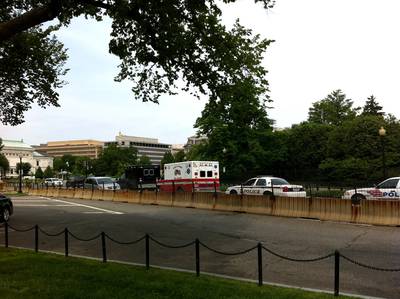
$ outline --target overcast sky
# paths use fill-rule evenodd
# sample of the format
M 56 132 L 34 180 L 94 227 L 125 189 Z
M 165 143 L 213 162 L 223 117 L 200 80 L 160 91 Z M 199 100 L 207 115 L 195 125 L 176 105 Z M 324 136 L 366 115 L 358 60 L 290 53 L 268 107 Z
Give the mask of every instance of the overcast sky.
M 269 116 L 276 121 L 276 127 L 286 127 L 307 119 L 308 110 L 312 103 L 322 99 L 335 89 L 340 89 L 359 106 L 363 106 L 367 97 L 373 93 L 386 112 L 391 113 L 400 119 L 400 89 L 397 84 L 400 70 L 400 19 L 398 15 L 400 8 L 400 0 L 369 1 L 365 0 L 276 0 L 276 6 L 267 12 L 250 0 L 240 0 L 223 8 L 223 21 L 229 27 L 237 17 L 242 24 L 267 38 L 277 40 L 267 49 L 264 64 L 268 71 L 273 109 L 267 111 Z M 26 123 L 15 127 L 0 125 L 0 136 L 6 139 L 24 139 L 27 143 L 36 144 L 57 140 L 82 139 L 112 140 L 119 131 L 127 135 L 158 138 L 162 143 L 185 143 L 187 138 L 195 133 L 192 125 L 200 115 L 205 103 L 183 93 L 176 96 L 162 96 L 159 104 L 144 103 L 134 99 L 129 82 L 117 83 L 112 80 L 117 73 L 118 59 L 108 53 L 110 22 L 96 22 L 77 17 L 69 27 L 61 30 L 58 34 L 60 40 L 65 43 L 70 57 L 66 66 L 71 69 L 65 79 L 70 83 L 60 90 L 60 108 L 50 107 L 45 110 L 35 107 L 25 115 Z

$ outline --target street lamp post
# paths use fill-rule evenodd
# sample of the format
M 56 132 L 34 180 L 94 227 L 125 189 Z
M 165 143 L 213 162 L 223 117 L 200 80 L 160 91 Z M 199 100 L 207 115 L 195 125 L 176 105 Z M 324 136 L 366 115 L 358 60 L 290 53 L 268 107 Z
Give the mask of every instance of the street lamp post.
M 223 153 L 224 159 L 224 163 L 225 163 L 226 159 L 226 155 L 227 149 L 224 147 L 222 151 Z M 225 165 L 223 165 L 223 172 L 225 175 L 226 169 Z
M 19 186 L 18 193 L 22 193 L 22 170 L 23 172 L 22 165 L 22 155 L 19 156 L 20 161 L 19 166 Z
M 378 132 L 380 137 L 381 142 L 382 156 L 383 179 L 385 179 L 387 176 L 386 164 L 385 151 L 385 140 L 384 140 L 386 133 L 386 129 L 385 131 L 384 127 L 381 127 Z

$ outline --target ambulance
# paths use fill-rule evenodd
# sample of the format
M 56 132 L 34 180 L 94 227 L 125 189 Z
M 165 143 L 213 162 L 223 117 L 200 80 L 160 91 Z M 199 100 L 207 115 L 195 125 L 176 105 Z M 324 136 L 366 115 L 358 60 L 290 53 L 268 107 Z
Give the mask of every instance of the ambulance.
M 219 163 L 216 161 L 184 161 L 186 162 L 181 162 L 165 164 L 163 170 L 164 178 L 158 181 L 159 190 L 166 192 L 214 192 L 218 191 L 220 186 L 219 175 Z

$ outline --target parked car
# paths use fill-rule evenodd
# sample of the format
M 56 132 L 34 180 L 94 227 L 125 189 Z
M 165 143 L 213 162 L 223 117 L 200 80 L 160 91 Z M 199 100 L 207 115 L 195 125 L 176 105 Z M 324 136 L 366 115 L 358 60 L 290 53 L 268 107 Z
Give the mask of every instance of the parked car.
M 8 197 L 3 194 L 0 193 L 0 222 L 9 221 L 10 216 L 13 214 L 13 204 L 11 198 Z
M 84 187 L 88 189 L 89 188 L 109 190 L 119 190 L 121 189 L 119 184 L 115 182 L 112 178 L 108 177 L 88 177 L 85 181 L 84 183 Z
M 63 186 L 63 181 L 61 179 L 55 178 L 47 178 L 44 180 L 44 184 L 48 186 L 52 186 L 57 187 Z
M 385 180 L 377 185 L 373 187 L 356 189 L 347 190 L 342 197 L 344 199 L 360 200 L 367 199 L 391 199 L 400 200 L 400 177 L 393 177 Z
M 83 176 L 72 176 L 67 180 L 66 185 L 66 187 L 69 188 L 82 188 L 85 180 L 85 177 Z
M 270 176 L 258 176 L 250 179 L 241 185 L 232 186 L 227 188 L 226 194 L 233 194 L 256 195 L 272 196 L 271 195 L 286 197 L 306 197 L 306 193 L 302 185 L 292 185 L 284 179 L 276 177 Z

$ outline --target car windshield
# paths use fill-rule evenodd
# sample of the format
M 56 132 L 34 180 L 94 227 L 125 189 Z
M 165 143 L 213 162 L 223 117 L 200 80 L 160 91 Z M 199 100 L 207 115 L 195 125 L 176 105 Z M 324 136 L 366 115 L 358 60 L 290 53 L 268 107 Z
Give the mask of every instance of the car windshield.
M 113 184 L 113 180 L 112 182 L 111 178 L 100 178 L 98 179 L 97 180 L 98 184 Z
M 272 184 L 275 185 L 290 185 L 288 184 L 290 183 L 285 180 L 280 178 L 273 178 L 275 179 L 271 179 Z

